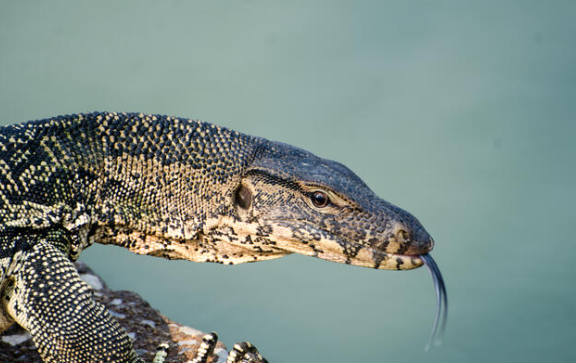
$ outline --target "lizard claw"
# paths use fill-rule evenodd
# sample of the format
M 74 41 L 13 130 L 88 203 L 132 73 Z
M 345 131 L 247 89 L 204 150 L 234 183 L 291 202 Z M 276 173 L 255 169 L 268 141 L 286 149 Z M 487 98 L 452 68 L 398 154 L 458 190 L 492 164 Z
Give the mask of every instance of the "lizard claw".
M 214 332 L 205 335 L 200 346 L 198 350 L 197 356 L 190 363 L 208 363 L 208 358 L 212 355 L 218 341 L 218 335 Z
M 152 363 L 164 363 L 166 357 L 168 353 L 169 345 L 166 343 L 161 343 L 157 348 L 155 358 L 154 358 Z
M 255 346 L 248 342 L 236 343 L 233 348 L 230 352 L 226 363 L 269 363 L 266 359 L 262 357 L 258 351 Z
M 254 345 L 248 342 L 236 343 L 230 352 L 226 361 L 226 363 L 269 363 L 266 359 L 262 357 Z M 207 363 L 215 348 L 218 341 L 218 336 L 214 331 L 204 336 L 195 358 L 189 363 Z

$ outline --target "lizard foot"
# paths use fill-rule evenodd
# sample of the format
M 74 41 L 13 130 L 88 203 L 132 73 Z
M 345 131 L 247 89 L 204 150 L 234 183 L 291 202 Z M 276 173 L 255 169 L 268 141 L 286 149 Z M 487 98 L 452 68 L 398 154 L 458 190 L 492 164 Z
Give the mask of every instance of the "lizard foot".
M 212 354 L 217 343 L 218 339 L 218 335 L 214 332 L 207 334 L 203 337 L 202 343 L 199 348 L 196 357 L 190 363 L 207 363 L 209 358 Z
M 162 343 L 157 347 L 156 352 L 155 358 L 154 358 L 152 363 L 164 363 L 166 357 L 168 353 L 169 345 L 166 343 Z
M 255 346 L 248 342 L 236 343 L 233 348 L 230 352 L 226 363 L 269 363 L 266 359 L 262 357 L 258 351 Z
M 257 349 L 249 342 L 236 343 L 230 352 L 226 361 L 226 363 L 268 363 L 268 361 L 260 355 Z M 218 336 L 214 331 L 204 336 L 196 357 L 190 363 L 207 363 L 209 358 L 213 353 L 218 341 Z

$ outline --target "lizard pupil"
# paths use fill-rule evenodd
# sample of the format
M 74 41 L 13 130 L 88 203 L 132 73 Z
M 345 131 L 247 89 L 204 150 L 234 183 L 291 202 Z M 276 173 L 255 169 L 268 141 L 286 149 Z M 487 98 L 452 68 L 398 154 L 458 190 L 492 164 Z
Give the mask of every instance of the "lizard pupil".
M 327 207 L 329 200 L 328 196 L 325 193 L 320 191 L 317 191 L 313 193 L 312 197 L 312 201 L 315 206 L 319 208 Z

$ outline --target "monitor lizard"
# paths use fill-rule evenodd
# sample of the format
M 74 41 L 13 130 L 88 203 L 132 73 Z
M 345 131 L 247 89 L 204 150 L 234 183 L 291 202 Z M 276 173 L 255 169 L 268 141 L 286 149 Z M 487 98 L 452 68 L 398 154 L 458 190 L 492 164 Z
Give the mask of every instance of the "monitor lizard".
M 433 240 L 414 216 L 376 196 L 362 180 L 342 164 L 320 158 L 302 149 L 198 121 L 168 116 L 107 112 L 62 116 L 0 128 L 0 333 L 16 322 L 30 332 L 44 362 L 84 363 L 93 362 L 144 362 L 136 354 L 127 335 L 104 307 L 92 300 L 90 289 L 80 278 L 73 265 L 82 251 L 95 242 L 122 246 L 138 254 L 229 265 L 274 259 L 294 252 L 336 262 L 379 269 L 404 270 L 420 267 L 427 261 L 420 257 L 433 249 Z M 236 345 L 228 362 L 266 362 L 249 342 Z M 194 362 L 205 362 L 217 337 L 213 334 L 205 336 L 204 349 Z

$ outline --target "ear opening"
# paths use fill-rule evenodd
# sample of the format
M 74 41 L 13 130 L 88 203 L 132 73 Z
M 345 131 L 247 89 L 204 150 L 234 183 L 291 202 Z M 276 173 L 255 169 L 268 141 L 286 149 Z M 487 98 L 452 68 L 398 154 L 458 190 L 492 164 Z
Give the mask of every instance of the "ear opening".
M 252 204 L 252 193 L 250 189 L 248 187 L 241 183 L 238 187 L 234 193 L 234 199 L 235 205 L 244 210 L 248 210 L 251 206 Z

